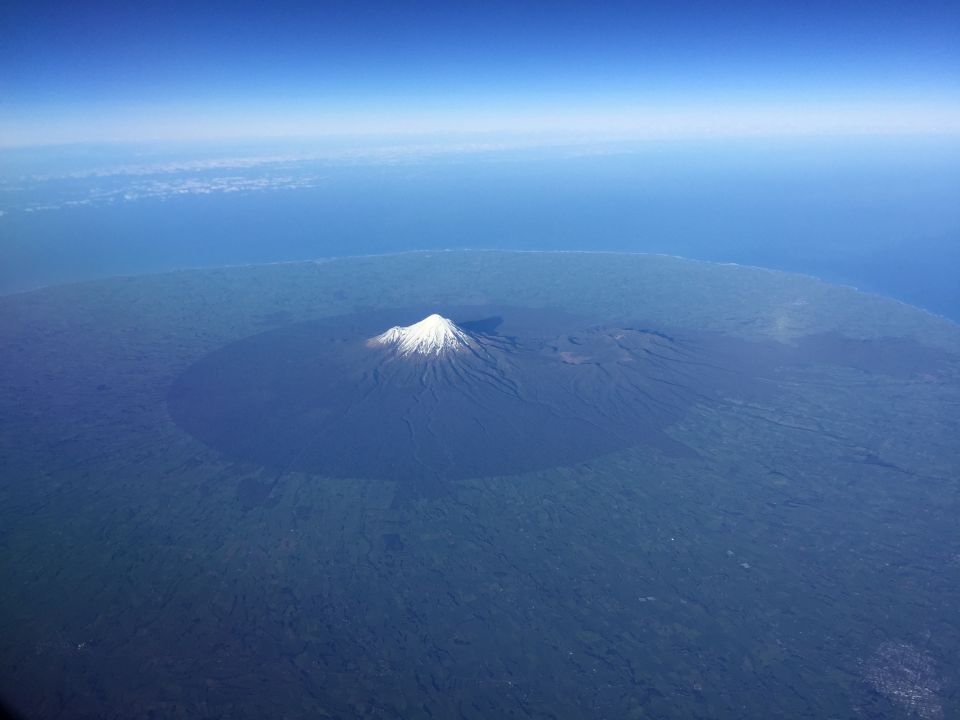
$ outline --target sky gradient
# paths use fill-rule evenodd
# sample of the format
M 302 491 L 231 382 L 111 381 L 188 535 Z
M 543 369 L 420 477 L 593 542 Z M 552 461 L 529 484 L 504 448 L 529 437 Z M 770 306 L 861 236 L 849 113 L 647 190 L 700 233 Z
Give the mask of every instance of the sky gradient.
M 304 136 L 344 133 L 541 132 L 605 133 L 614 136 L 891 133 L 960 133 L 960 5 L 954 2 L 734 3 L 415 2 L 227 3 L 19 3 L 0 9 L 0 142 L 5 146 L 92 141 Z

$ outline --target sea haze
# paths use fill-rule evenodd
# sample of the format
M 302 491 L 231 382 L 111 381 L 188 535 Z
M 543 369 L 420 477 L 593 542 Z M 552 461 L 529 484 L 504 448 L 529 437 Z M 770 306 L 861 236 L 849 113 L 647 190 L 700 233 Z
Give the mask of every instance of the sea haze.
M 585 144 L 527 148 L 485 140 L 479 143 L 382 143 L 349 150 L 330 148 L 189 148 L 176 153 L 156 149 L 51 151 L 47 159 L 4 151 L 8 169 L 0 190 L 0 292 L 8 293 L 60 282 L 199 266 L 215 266 L 446 248 L 597 250 L 651 252 L 798 271 L 890 296 L 960 320 L 960 289 L 954 274 L 960 263 L 960 145 L 955 140 L 923 138 L 768 140 L 762 139 L 633 144 Z

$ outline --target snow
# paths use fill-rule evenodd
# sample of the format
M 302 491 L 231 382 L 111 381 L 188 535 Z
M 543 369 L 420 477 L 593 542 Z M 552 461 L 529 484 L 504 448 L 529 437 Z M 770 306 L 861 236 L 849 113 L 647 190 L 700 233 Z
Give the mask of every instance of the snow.
M 459 328 L 449 319 L 437 314 L 433 314 L 412 325 L 404 327 L 398 326 L 391 328 L 382 334 L 373 338 L 368 342 L 372 345 L 381 345 L 395 348 L 398 353 L 403 356 L 420 355 L 437 356 L 466 349 L 470 344 L 469 336 Z

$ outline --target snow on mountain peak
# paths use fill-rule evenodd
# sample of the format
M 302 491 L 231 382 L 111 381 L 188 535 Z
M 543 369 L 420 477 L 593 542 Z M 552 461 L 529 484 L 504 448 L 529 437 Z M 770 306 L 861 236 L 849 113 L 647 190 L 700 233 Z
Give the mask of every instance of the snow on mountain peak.
M 372 345 L 381 345 L 395 348 L 398 353 L 403 356 L 419 355 L 436 356 L 465 349 L 470 345 L 470 338 L 449 319 L 437 314 L 433 314 L 418 322 L 407 327 L 395 326 L 368 341 Z

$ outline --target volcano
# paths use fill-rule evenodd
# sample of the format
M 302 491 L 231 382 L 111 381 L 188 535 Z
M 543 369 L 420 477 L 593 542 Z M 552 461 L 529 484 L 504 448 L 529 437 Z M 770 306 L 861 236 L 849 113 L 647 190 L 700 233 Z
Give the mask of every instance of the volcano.
M 399 354 L 405 356 L 415 355 L 438 356 L 454 352 L 461 352 L 470 348 L 471 342 L 469 336 L 449 319 L 437 314 L 432 314 L 423 320 L 408 327 L 395 326 L 384 333 L 367 341 L 370 347 L 382 346 L 393 349 Z
M 237 341 L 200 360 L 176 380 L 168 396 L 168 408 L 179 425 L 229 457 L 285 471 L 293 470 L 343 478 L 378 478 L 420 484 L 485 476 L 508 475 L 577 463 L 621 448 L 643 444 L 669 456 L 690 456 L 694 452 L 670 436 L 667 429 L 695 403 L 723 402 L 725 397 L 762 392 L 764 385 L 756 380 L 770 368 L 763 346 L 702 333 L 676 333 L 629 324 L 592 324 L 580 318 L 542 310 L 484 308 L 448 313 L 459 322 L 439 314 L 371 313 L 294 324 Z M 404 325 L 389 322 L 399 317 L 423 319 Z

